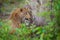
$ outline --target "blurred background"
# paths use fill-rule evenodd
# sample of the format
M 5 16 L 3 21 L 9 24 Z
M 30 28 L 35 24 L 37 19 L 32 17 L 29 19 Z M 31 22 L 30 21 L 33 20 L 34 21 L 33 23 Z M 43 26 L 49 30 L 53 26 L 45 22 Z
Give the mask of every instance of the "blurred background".
M 60 0 L 0 0 L 0 40 L 60 40 Z M 40 27 L 38 27 L 34 28 L 34 25 L 30 27 L 32 28 L 30 30 L 27 28 L 26 27 L 23 23 L 22 25 L 23 27 L 19 29 L 20 28 L 16 28 L 16 32 L 13 34 L 9 34 L 9 33 L 12 28 L 11 27 L 11 23 L 9 19 L 8 21 L 8 18 L 12 11 L 17 8 L 21 8 L 25 6 L 26 5 L 30 5 L 32 7 L 33 11 L 32 12 L 36 14 L 34 15 L 41 16 L 42 16 L 46 18 L 46 20 L 50 21 L 49 22 L 49 25 L 44 26 Z M 38 1 L 38 2 L 37 3 L 37 1 Z M 36 6 L 37 6 L 37 7 L 36 8 Z M 34 34 L 31 34 L 32 33 Z M 33 36 L 32 37 L 32 35 L 33 35 Z

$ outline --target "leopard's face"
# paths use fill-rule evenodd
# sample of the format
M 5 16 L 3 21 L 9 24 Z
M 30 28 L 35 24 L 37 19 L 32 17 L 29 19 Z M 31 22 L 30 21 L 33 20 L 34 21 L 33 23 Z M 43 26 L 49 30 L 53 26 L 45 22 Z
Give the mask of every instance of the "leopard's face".
M 31 22 L 32 18 L 31 10 L 30 12 L 28 9 L 23 9 L 26 11 L 24 12 L 23 10 L 24 17 L 22 18 L 22 22 L 25 23 L 26 26 L 29 26 Z

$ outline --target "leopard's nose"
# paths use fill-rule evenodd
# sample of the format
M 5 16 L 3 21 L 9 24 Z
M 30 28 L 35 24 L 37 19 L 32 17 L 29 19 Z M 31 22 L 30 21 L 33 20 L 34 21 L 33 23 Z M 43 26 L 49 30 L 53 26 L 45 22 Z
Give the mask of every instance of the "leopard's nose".
M 26 18 L 24 19 L 28 20 L 30 19 Z

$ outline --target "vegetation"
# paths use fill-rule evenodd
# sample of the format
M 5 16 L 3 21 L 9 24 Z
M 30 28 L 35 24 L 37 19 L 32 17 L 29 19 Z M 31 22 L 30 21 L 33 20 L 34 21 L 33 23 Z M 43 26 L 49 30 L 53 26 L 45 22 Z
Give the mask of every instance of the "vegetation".
M 11 25 L 10 24 L 12 23 L 9 21 L 8 20 L 4 21 L 4 20 L 0 19 L 0 40 L 60 40 L 60 0 L 54 0 L 52 4 L 53 4 L 53 7 L 52 8 L 54 9 L 52 10 L 51 12 L 44 12 L 44 14 L 41 15 L 46 16 L 48 15 L 50 17 L 49 15 L 51 14 L 52 11 L 52 14 L 54 14 L 54 19 L 48 23 L 48 25 L 45 25 L 45 26 L 35 27 L 35 25 L 30 26 L 30 28 L 27 28 L 25 25 L 25 24 L 22 24 L 22 27 L 21 28 L 17 28 L 15 29 L 17 31 L 12 34 L 8 33 L 11 31 L 12 28 L 11 28 Z M 8 8 L 11 8 L 11 9 L 9 9 L 11 12 L 13 6 L 12 6 L 13 4 L 10 4 L 15 2 L 15 0 L 11 0 L 12 1 L 4 0 L 4 1 L 0 0 L 1 2 L 0 3 L 2 4 L 1 6 L 1 9 L 0 10 L 1 10 L 1 14 L 4 14 L 4 12 L 6 12 L 8 9 L 5 10 L 5 7 L 7 4 Z M 19 2 L 25 3 L 23 2 L 24 0 L 16 0 L 17 2 L 19 1 Z M 19 4 L 18 7 L 20 7 L 21 6 L 22 7 L 23 4 L 22 5 Z M 38 16 L 41 16 L 38 14 Z M 10 3 L 10 2 L 12 2 Z M 10 7 L 9 6 L 10 5 Z M 19 6 L 19 5 L 21 5 Z M 3 4 L 4 4 L 4 5 Z M 2 6 L 3 5 L 3 6 Z M 47 18 L 48 18 L 48 17 Z M 37 32 L 36 32 L 37 31 Z

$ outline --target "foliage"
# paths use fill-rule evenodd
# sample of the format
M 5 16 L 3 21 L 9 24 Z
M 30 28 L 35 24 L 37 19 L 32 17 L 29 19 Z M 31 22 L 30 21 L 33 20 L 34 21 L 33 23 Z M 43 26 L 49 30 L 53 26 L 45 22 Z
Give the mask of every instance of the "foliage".
M 3 14 L 4 16 L 4 13 L 7 14 L 11 12 L 11 10 L 17 7 L 22 7 L 22 5 L 25 4 L 25 0 L 0 0 L 0 14 Z M 22 4 L 22 3 L 23 3 L 24 4 Z
M 56 29 L 55 27 L 57 34 L 57 40 L 60 40 L 59 37 L 60 39 L 60 0 L 54 0 L 54 1 L 53 5 L 54 4 L 53 8 L 54 8 L 55 17 L 56 25 Z
M 16 28 L 15 30 L 17 31 L 12 34 L 10 34 L 10 32 L 12 29 L 10 25 L 10 21 L 4 21 L 2 22 L 1 20 L 0 25 L 1 25 L 0 32 L 0 40 L 52 40 L 52 39 L 54 35 L 53 34 L 55 33 L 51 32 L 55 30 L 54 29 L 52 26 L 55 24 L 52 22 L 50 22 L 49 25 L 42 27 L 43 26 L 38 27 L 34 27 L 34 26 L 33 24 L 30 28 L 25 26 L 25 23 L 24 25 L 23 23 L 21 28 Z M 31 35 L 31 33 L 32 33 L 32 34 Z
M 53 10 L 51 12 L 43 12 L 43 14 L 37 14 L 38 16 L 44 16 L 47 17 L 50 20 L 49 16 L 50 16 L 50 13 L 52 12 L 54 14 L 54 17 L 55 17 L 53 20 L 49 22 L 48 25 L 45 25 L 45 26 L 35 27 L 35 25 L 32 25 L 33 26 L 27 27 L 25 26 L 25 24 L 22 24 L 22 27 L 21 28 L 17 28 L 15 29 L 17 31 L 12 34 L 10 34 L 10 31 L 12 30 L 12 27 L 11 27 L 11 22 L 7 20 L 7 21 L 3 21 L 0 19 L 0 40 L 60 40 L 60 0 L 55 0 L 53 1 Z M 8 7 L 8 8 L 15 8 L 11 6 L 15 6 L 13 4 L 11 4 L 12 2 L 16 2 L 17 1 L 18 2 L 18 1 L 21 2 L 22 0 L 17 0 L 15 1 L 15 0 L 10 0 L 10 1 L 9 0 L 5 0 L 0 3 L 3 3 L 3 6 L 1 7 L 1 9 L 0 9 L 3 12 L 9 11 L 7 10 L 5 11 L 5 9 L 8 9 L 4 7 Z M 19 4 L 19 7 L 23 6 L 23 4 L 22 3 L 24 3 L 23 1 L 21 4 Z M 12 10 L 12 9 L 9 9 Z M 47 5 L 49 5 L 47 4 Z M 11 5 L 9 6 L 9 5 Z M 1 1 L 1 0 L 0 0 Z M 11 3 L 10 3 L 11 2 Z

